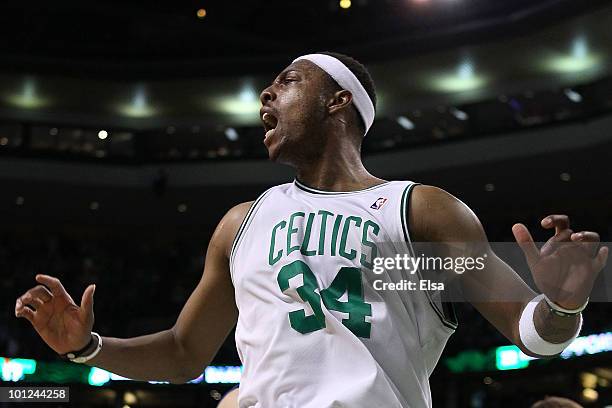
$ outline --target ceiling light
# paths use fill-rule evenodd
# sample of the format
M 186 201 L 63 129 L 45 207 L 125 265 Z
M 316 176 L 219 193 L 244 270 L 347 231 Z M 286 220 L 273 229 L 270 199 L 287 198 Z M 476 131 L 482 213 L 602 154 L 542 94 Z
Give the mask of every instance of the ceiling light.
M 339 4 L 341 8 L 346 9 L 350 8 L 351 6 L 351 0 L 340 0 Z
M 155 115 L 156 110 L 149 105 L 147 96 L 145 88 L 143 86 L 139 86 L 135 91 L 133 95 L 130 103 L 119 106 L 119 112 L 124 115 L 129 117 L 136 118 L 142 118 L 149 117 Z
M 573 41 L 571 45 L 569 54 L 562 54 L 558 53 L 550 56 L 544 60 L 543 65 L 547 70 L 559 73 L 576 73 L 596 68 L 599 66 L 602 59 L 601 55 L 592 52 L 589 48 L 587 40 L 585 36 L 578 36 Z
M 589 388 L 584 388 L 582 393 L 582 397 L 584 401 L 589 402 L 593 402 L 597 401 L 598 397 L 598 393 L 595 389 Z
M 125 404 L 130 405 L 136 404 L 138 401 L 137 397 L 134 393 L 130 391 L 126 391 L 123 396 L 123 400 Z
M 464 121 L 469 119 L 469 115 L 465 112 L 456 108 L 452 107 L 449 111 L 455 118 L 459 120 Z
M 583 98 L 581 94 L 569 88 L 568 88 L 564 90 L 564 92 L 565 96 L 571 101 L 575 103 L 579 103 L 582 102 Z
M 238 140 L 239 136 L 238 133 L 235 128 L 231 127 L 229 127 L 225 129 L 225 135 L 229 141 L 234 141 Z
M 98 133 L 98 138 L 102 140 L 106 139 L 108 136 L 108 132 L 105 130 L 100 130 Z
M 202 19 L 206 17 L 207 13 L 207 11 L 203 8 L 201 8 L 197 10 L 196 14 L 199 19 Z
M 464 59 L 457 67 L 455 73 L 448 74 L 450 73 L 436 75 L 431 78 L 429 82 L 434 89 L 444 92 L 461 92 L 473 90 L 483 86 L 487 83 L 487 79 L 484 76 L 476 74 L 473 62 L 469 59 Z
M 396 120 L 399 125 L 403 128 L 407 130 L 412 130 L 415 128 L 415 124 L 408 118 L 405 116 L 398 116 Z
M 236 124 L 256 124 L 259 120 L 259 112 L 261 107 L 261 103 L 253 86 L 246 84 L 237 94 L 232 96 L 228 95 L 210 100 L 210 107 L 222 114 L 230 115 Z
M 48 104 L 48 101 L 39 95 L 35 81 L 31 78 L 26 78 L 23 84 L 21 91 L 15 94 L 8 95 L 5 100 L 10 104 L 17 107 L 27 109 L 34 109 L 42 107 Z

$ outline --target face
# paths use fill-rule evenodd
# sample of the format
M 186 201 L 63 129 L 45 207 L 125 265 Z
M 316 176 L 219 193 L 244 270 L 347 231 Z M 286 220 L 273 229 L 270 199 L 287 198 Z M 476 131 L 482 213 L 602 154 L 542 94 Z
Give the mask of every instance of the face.
M 277 76 L 271 85 L 261 93 L 260 98 L 262 105 L 260 112 L 265 131 L 264 143 L 267 148 L 271 160 L 293 165 L 317 155 L 323 147 L 322 134 L 323 124 L 327 116 L 326 99 L 331 79 L 327 77 L 326 73 L 308 61 L 299 61 L 290 65 Z

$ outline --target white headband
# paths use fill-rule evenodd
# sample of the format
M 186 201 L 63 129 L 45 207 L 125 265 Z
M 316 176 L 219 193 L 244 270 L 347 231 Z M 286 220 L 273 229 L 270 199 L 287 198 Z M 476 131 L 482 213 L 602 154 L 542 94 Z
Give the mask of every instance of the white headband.
M 362 118 L 366 127 L 364 135 L 368 132 L 374 120 L 375 115 L 375 111 L 373 103 L 365 89 L 361 83 L 353 73 L 341 61 L 334 57 L 323 54 L 309 54 L 297 58 L 293 62 L 300 60 L 307 60 L 315 64 L 333 78 L 338 84 L 342 88 L 351 92 L 355 106 Z

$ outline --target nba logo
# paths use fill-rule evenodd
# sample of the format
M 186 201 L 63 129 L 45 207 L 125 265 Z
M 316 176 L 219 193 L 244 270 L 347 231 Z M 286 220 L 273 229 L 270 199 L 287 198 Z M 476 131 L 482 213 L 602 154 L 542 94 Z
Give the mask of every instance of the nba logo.
M 379 197 L 370 207 L 372 209 L 378 210 L 379 209 L 387 202 L 387 198 Z

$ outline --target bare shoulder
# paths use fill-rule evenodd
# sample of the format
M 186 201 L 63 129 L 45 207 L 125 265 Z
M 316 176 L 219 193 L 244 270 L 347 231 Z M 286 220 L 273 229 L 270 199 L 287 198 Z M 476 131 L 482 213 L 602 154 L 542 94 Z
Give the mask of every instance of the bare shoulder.
M 249 202 L 244 202 L 236 205 L 229 210 L 221 221 L 230 224 L 237 229 L 240 225 L 244 219 L 248 211 L 254 202 L 255 201 L 247 201 Z
M 247 201 L 239 204 L 231 208 L 224 216 L 219 223 L 215 231 L 211 240 L 211 245 L 213 244 L 221 249 L 228 259 L 234 238 L 246 216 L 246 215 L 254 201 Z
M 471 209 L 459 199 L 441 188 L 428 185 L 416 185 L 411 195 L 408 215 L 411 231 L 416 240 L 431 241 L 445 241 L 482 240 L 484 233 L 480 221 Z

